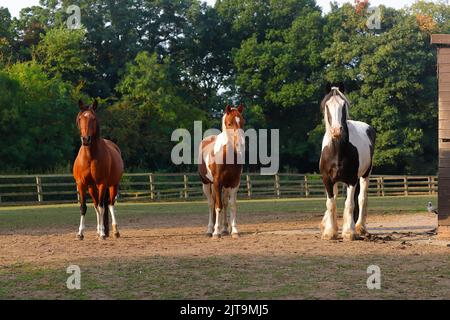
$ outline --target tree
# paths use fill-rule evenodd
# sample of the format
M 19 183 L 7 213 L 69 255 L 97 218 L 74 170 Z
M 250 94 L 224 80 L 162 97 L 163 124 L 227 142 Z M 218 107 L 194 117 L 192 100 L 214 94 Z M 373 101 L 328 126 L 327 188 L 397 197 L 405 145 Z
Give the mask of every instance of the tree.
M 174 129 L 181 128 L 191 129 L 195 121 L 203 121 L 207 123 L 205 113 L 190 103 L 189 94 L 181 84 L 176 66 L 171 63 L 170 59 L 160 60 L 156 53 L 151 55 L 146 52 L 140 52 L 133 63 L 129 63 L 125 74 L 117 89 L 123 96 L 122 100 L 107 110 L 104 116 L 108 121 L 105 131 L 107 136 L 118 142 L 122 149 L 127 166 L 141 168 L 163 170 L 171 167 L 170 155 L 173 144 L 170 139 Z
M 246 25 L 255 33 L 242 43 L 240 49 L 235 52 L 234 60 L 237 72 L 237 83 L 239 92 L 259 114 L 263 114 L 265 121 L 259 125 L 273 129 L 280 129 L 281 139 L 281 162 L 303 170 L 314 170 L 317 164 L 311 153 L 312 147 L 306 139 L 308 132 L 312 130 L 320 118 L 319 103 L 323 83 L 321 79 L 322 61 L 320 55 L 322 48 L 322 27 L 323 23 L 320 10 L 313 1 L 301 0 L 280 1 L 276 0 L 266 1 L 246 1 L 248 8 L 258 7 L 261 17 L 254 17 L 248 12 L 248 17 L 244 14 L 240 15 L 241 22 L 235 21 L 236 30 L 246 29 Z M 262 10 L 258 6 L 261 2 L 265 5 Z
M 12 19 L 8 9 L 6 8 L 0 7 L 0 66 L 6 61 L 11 59 L 13 54 L 14 35 Z
M 19 170 L 23 172 L 42 172 L 66 165 L 73 155 L 74 119 L 76 112 L 76 103 L 72 96 L 72 87 L 58 78 L 49 78 L 38 64 L 31 62 L 14 64 L 0 74 L 0 134 L 2 138 L 0 142 L 0 159 L 3 171 L 10 170 Z
M 64 27 L 55 28 L 48 31 L 39 43 L 33 52 L 36 61 L 40 63 L 51 76 L 59 76 L 64 80 L 71 82 L 75 86 L 82 82 L 86 82 L 86 76 L 96 69 L 88 63 L 89 54 L 86 42 L 86 31 L 82 29 L 76 30 L 71 30 Z
M 428 35 L 420 31 L 416 18 L 398 11 L 383 8 L 382 30 L 369 30 L 364 26 L 368 15 L 357 13 L 351 5 L 345 5 L 341 8 L 335 7 L 329 16 L 326 29 L 335 30 L 332 34 L 332 44 L 322 52 L 327 64 L 326 77 L 329 82 L 345 82 L 352 105 L 350 112 L 355 119 L 365 121 L 374 126 L 378 133 L 378 140 L 375 153 L 375 171 L 386 173 L 435 173 L 437 153 L 437 124 L 435 62 Z

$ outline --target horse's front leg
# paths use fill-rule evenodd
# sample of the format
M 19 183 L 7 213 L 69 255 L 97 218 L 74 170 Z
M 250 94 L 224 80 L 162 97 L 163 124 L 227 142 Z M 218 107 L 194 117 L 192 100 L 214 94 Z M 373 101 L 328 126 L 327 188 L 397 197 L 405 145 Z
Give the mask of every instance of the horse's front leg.
M 347 188 L 347 198 L 345 204 L 343 219 L 344 219 L 343 225 L 342 236 L 344 240 L 351 241 L 355 240 L 355 226 L 353 214 L 355 207 L 354 199 L 356 188 L 357 187 L 349 185 Z
M 221 237 L 221 226 L 223 210 L 222 195 L 222 190 L 223 188 L 220 182 L 216 181 L 215 181 L 213 186 L 214 190 L 215 206 L 216 220 L 214 228 L 213 238 L 217 239 Z
M 365 178 L 360 178 L 360 193 L 358 197 L 359 207 L 359 216 L 358 220 L 356 224 L 356 232 L 359 236 L 364 237 L 368 236 L 369 234 L 367 231 L 366 227 L 366 223 L 368 211 L 368 193 L 369 181 L 369 177 Z
M 77 237 L 80 241 L 84 239 L 85 221 L 85 216 L 87 211 L 86 200 L 86 188 L 85 186 L 81 184 L 77 184 L 77 186 L 80 202 L 80 211 L 81 215 L 80 222 L 79 231 L 77 235 Z
M 98 191 L 96 187 L 94 186 L 89 186 L 88 190 L 91 197 L 94 205 L 94 209 L 96 213 L 97 221 L 97 236 L 101 235 L 100 234 L 99 211 L 98 204 L 99 206 L 98 197 Z
M 230 197 L 230 190 L 226 188 L 223 189 L 223 194 L 222 198 L 223 206 L 222 220 L 221 222 L 222 226 L 221 233 L 222 236 L 226 236 L 229 235 L 228 213 L 228 208 Z
M 105 228 L 104 223 L 104 214 L 108 214 L 108 213 L 104 205 L 104 199 L 106 192 L 106 186 L 104 185 L 99 185 L 97 186 L 98 192 L 98 197 L 97 201 L 98 205 L 98 213 L 97 218 L 98 216 L 98 221 L 99 239 L 102 240 L 106 240 Z
M 336 240 L 338 236 L 337 211 L 336 201 L 337 191 L 337 184 L 333 185 L 331 181 L 327 179 L 324 179 L 324 183 L 327 193 L 327 204 L 326 202 L 327 209 L 321 224 L 322 240 Z

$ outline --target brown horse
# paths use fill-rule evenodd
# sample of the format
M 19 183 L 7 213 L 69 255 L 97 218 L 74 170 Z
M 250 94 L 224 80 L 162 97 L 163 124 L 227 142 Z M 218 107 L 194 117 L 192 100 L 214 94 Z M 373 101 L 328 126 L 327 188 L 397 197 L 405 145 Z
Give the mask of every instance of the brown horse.
M 88 190 L 92 198 L 97 216 L 97 232 L 99 239 L 104 240 L 109 236 L 109 222 L 108 207 L 111 214 L 113 233 L 116 238 L 120 237 L 115 216 L 114 206 L 118 192 L 118 188 L 123 172 L 123 162 L 120 149 L 113 142 L 101 138 L 100 133 L 100 127 L 96 116 L 97 100 L 90 106 L 86 106 L 80 99 L 79 104 L 80 112 L 78 113 L 76 122 L 80 133 L 82 145 L 74 164 L 73 174 L 75 178 L 80 199 L 80 204 L 81 218 L 79 230 L 77 236 L 79 240 L 84 240 L 85 216 L 87 210 L 86 201 L 86 191 Z
M 222 133 L 216 136 L 211 136 L 203 140 L 200 146 L 198 170 L 203 183 L 203 191 L 208 200 L 209 206 L 209 221 L 207 235 L 214 238 L 219 238 L 223 235 L 229 234 L 227 218 L 227 212 L 228 202 L 231 201 L 231 217 L 232 237 L 235 239 L 239 238 L 239 234 L 236 221 L 237 207 L 236 201 L 243 167 L 243 161 L 245 154 L 245 140 L 243 130 L 245 122 L 242 113 L 244 108 L 241 104 L 238 108 L 227 106 L 222 121 Z M 215 214 L 215 225 L 214 222 L 214 212 Z

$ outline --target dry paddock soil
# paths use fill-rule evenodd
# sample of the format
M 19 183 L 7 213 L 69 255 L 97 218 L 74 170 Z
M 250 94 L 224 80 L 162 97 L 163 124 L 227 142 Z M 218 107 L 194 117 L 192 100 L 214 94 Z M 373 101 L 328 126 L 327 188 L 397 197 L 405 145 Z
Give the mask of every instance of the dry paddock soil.
M 242 233 L 239 241 L 227 237 L 214 241 L 204 235 L 206 214 L 201 213 L 187 216 L 160 216 L 149 218 L 123 219 L 120 229 L 122 235 L 120 239 L 97 240 L 91 223 L 83 241 L 76 241 L 75 227 L 27 228 L 10 232 L 0 231 L 0 298 L 13 299 L 217 299 L 435 299 L 450 299 L 450 249 L 445 242 L 437 240 L 433 232 L 437 223 L 436 216 L 426 213 L 390 215 L 374 214 L 369 217 L 369 230 L 374 235 L 372 239 L 350 242 L 321 240 L 318 228 L 320 215 L 315 214 L 302 218 L 292 213 L 242 215 L 239 226 Z M 66 285 L 68 265 L 78 265 L 81 270 L 81 290 L 67 290 Z M 368 278 L 367 270 L 372 264 L 381 268 L 381 290 L 368 290 L 366 282 Z

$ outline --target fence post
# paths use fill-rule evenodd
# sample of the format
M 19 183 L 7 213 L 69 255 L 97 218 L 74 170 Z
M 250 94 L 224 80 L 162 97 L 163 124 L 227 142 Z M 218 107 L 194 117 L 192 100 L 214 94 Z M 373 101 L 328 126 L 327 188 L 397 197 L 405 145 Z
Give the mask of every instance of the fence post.
M 43 202 L 43 198 L 41 178 L 38 176 L 36 176 L 36 185 L 38 198 L 38 202 L 41 203 Z
M 408 181 L 407 176 L 404 176 L 404 192 L 405 196 L 408 196 L 409 195 L 408 188 Z
M 304 178 L 304 182 L 305 196 L 307 198 L 309 198 L 310 194 L 308 179 L 308 178 L 305 174 Z
M 428 180 L 428 187 L 429 195 L 433 194 L 432 193 L 432 183 L 431 185 L 432 178 L 429 176 L 427 180 Z
M 434 176 L 431 178 L 432 184 L 431 184 L 432 186 L 432 194 L 433 196 L 436 192 L 436 179 Z
M 377 177 L 377 196 L 380 197 L 381 195 L 381 178 L 379 177 Z
M 155 200 L 155 195 L 154 180 L 153 175 L 151 172 L 149 175 L 150 190 L 150 194 L 151 200 Z
M 275 193 L 277 198 L 279 199 L 281 194 L 280 189 L 280 179 L 278 174 L 276 174 L 275 177 Z
M 187 200 L 189 196 L 188 193 L 188 187 L 189 189 L 188 182 L 188 176 L 186 175 L 184 175 L 184 198 Z
M 246 179 L 247 193 L 249 199 L 253 198 L 252 197 L 251 183 L 250 176 L 248 175 L 246 175 Z

